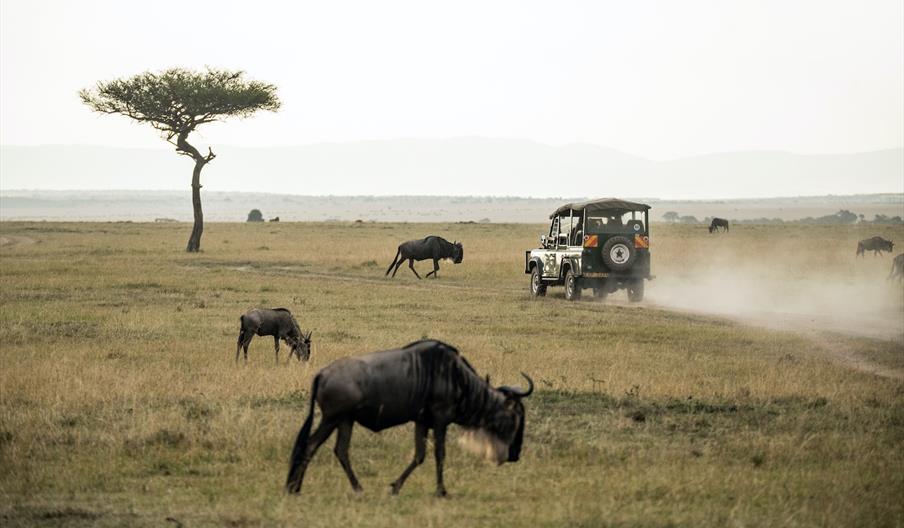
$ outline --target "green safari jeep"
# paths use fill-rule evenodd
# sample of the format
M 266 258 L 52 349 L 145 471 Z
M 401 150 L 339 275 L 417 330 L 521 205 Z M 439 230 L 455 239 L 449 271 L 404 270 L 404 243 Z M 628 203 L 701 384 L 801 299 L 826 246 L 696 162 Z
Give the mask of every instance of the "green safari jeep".
M 549 285 L 564 285 L 566 300 L 579 300 L 583 288 L 592 288 L 596 297 L 601 299 L 620 289 L 627 289 L 629 301 L 640 302 L 644 295 L 644 281 L 654 278 L 650 273 L 649 228 L 649 205 L 610 198 L 562 205 L 552 213 L 549 233 L 540 236 L 541 248 L 525 251 L 525 273 L 530 275 L 530 290 L 533 297 L 544 296 Z

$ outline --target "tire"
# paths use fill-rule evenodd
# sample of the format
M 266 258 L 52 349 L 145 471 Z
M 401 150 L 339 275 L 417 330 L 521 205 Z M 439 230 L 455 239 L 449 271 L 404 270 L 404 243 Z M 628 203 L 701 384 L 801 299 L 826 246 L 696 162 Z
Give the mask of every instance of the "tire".
M 606 241 L 603 246 L 601 251 L 603 261 L 608 268 L 613 271 L 625 271 L 631 268 L 634 264 L 637 258 L 637 252 L 632 241 L 623 236 L 613 236 Z
M 547 285 L 543 283 L 539 266 L 534 266 L 531 275 L 530 289 L 532 297 L 542 297 L 546 295 Z
M 644 297 L 644 279 L 635 279 L 627 288 L 629 302 L 641 302 Z
M 565 278 L 565 296 L 566 300 L 573 301 L 579 300 L 581 297 L 581 289 L 578 277 L 574 274 L 573 270 L 569 269 Z

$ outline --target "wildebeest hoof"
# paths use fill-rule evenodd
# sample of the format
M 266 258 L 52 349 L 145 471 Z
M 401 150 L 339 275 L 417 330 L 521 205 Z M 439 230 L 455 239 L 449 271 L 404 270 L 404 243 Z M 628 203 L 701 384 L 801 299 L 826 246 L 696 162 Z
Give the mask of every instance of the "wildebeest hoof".
M 391 495 L 395 496 L 399 494 L 400 488 L 400 487 L 397 482 L 395 482 L 391 484 Z
M 436 491 L 436 497 L 441 498 L 448 498 L 448 495 L 446 490 L 445 489 L 441 489 Z

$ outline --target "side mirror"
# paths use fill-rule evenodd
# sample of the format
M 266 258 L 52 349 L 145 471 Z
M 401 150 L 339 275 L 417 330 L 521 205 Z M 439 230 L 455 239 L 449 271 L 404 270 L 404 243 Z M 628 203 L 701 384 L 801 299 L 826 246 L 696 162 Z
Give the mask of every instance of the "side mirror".
M 541 247 L 546 247 L 547 239 L 547 235 L 543 234 L 539 237 Z

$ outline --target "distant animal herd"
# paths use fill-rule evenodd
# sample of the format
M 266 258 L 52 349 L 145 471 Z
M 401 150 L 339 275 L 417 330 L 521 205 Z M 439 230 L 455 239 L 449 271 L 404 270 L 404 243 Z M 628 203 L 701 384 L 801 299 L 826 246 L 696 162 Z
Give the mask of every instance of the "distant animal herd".
M 443 475 L 446 431 L 449 425 L 458 424 L 478 444 L 480 452 L 497 464 L 519 461 L 525 425 L 525 409 L 521 401 L 533 392 L 533 382 L 527 374 L 522 373 L 528 384 L 527 390 L 506 386 L 492 387 L 488 376 L 483 379 L 454 346 L 435 340 L 420 340 L 400 348 L 340 359 L 326 366 L 313 377 L 308 414 L 298 434 L 292 450 L 285 488 L 289 493 L 300 493 L 307 467 L 317 450 L 335 430 L 338 434 L 334 452 L 354 491 L 363 491 L 348 459 L 351 436 L 355 422 L 374 432 L 411 422 L 415 424 L 414 457 L 391 486 L 391 494 L 397 494 L 410 474 L 425 460 L 428 432 L 433 429 L 436 466 L 436 495 L 446 496 Z M 311 354 L 312 331 L 303 332 L 291 312 L 284 308 L 269 309 L 253 309 L 241 316 L 235 361 L 243 351 L 246 364 L 249 344 L 254 336 L 273 336 L 277 364 L 281 339 L 290 347 L 287 360 L 309 361 Z M 401 243 L 385 275 L 393 277 L 405 260 L 417 278 L 422 279 L 414 267 L 414 261 L 433 260 L 433 269 L 425 276 L 438 278 L 439 260 L 450 259 L 457 264 L 463 261 L 463 245 L 459 242 L 449 242 L 437 235 Z M 893 251 L 894 242 L 875 236 L 858 242 L 856 256 L 863 256 L 870 250 L 876 256 Z M 904 256 L 904 252 L 894 257 L 889 278 L 904 281 Z M 728 220 L 713 217 L 708 232 L 729 231 Z M 319 426 L 313 431 L 315 405 L 322 411 Z
M 893 253 L 894 242 L 878 236 L 873 237 L 859 241 L 857 245 L 856 256 L 863 257 L 867 251 L 873 251 L 874 256 L 881 256 L 882 252 Z M 900 253 L 893 259 L 891 271 L 887 279 L 889 280 L 896 279 L 904 281 L 904 253 Z M 708 230 L 710 234 L 721 230 L 725 232 L 729 232 L 729 221 L 725 219 L 714 217 L 709 225 Z

